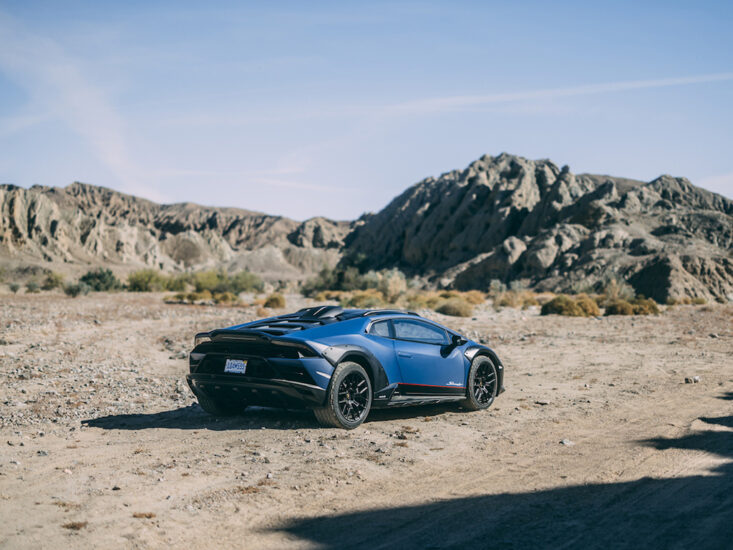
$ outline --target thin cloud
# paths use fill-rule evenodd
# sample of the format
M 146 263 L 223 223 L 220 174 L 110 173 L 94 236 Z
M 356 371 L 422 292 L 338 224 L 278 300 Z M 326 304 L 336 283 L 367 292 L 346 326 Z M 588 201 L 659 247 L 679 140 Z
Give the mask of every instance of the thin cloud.
M 398 113 L 425 113 L 438 112 L 476 107 L 492 104 L 538 100 L 619 92 L 643 89 L 669 87 L 717 82 L 733 81 L 733 72 L 660 79 L 625 81 L 576 86 L 577 87 L 556 88 L 481 95 L 462 95 L 414 100 L 392 105 L 386 109 Z
M 125 191 L 160 201 L 164 198 L 151 188 L 140 184 L 139 171 L 131 160 L 125 137 L 125 123 L 101 90 L 87 79 L 77 62 L 71 57 L 54 41 L 26 30 L 18 21 L 0 11 L 0 34 L 3 38 L 3 45 L 0 49 L 0 68 L 27 91 L 36 109 L 64 121 L 70 128 L 87 141 L 98 158 L 117 178 Z

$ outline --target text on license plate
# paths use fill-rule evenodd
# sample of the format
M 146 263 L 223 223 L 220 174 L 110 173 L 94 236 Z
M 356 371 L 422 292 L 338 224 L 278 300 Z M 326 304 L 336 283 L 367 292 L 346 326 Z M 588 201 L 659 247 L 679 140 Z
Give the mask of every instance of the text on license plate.
M 231 373 L 244 374 L 246 370 L 247 362 L 246 360 L 232 359 L 227 359 L 225 364 L 224 373 Z

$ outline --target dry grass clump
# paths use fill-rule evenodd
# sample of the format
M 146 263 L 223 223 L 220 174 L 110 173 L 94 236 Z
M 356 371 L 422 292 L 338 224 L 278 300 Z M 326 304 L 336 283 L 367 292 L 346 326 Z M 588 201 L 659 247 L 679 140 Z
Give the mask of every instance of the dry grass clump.
M 614 315 L 634 315 L 634 309 L 632 304 L 625 300 L 617 300 L 607 304 L 605 308 L 605 316 Z
M 638 315 L 649 315 L 651 314 L 656 315 L 660 313 L 659 307 L 655 301 L 651 299 L 645 298 L 639 296 L 631 302 L 634 309 L 634 313 Z
M 536 306 L 540 304 L 535 293 L 528 290 L 511 290 L 500 293 L 494 300 L 494 307 L 506 307 L 526 309 L 531 306 Z
M 264 307 L 268 308 L 281 309 L 286 307 L 286 303 L 285 299 L 283 295 L 279 293 L 273 293 L 267 297 L 264 303 Z
M 270 311 L 260 306 L 256 310 L 256 314 L 258 318 L 266 318 L 270 316 Z
M 582 309 L 586 316 L 600 316 L 601 312 L 599 307 L 595 300 L 586 294 L 580 294 L 575 297 L 575 301 L 578 306 Z
M 652 314 L 656 315 L 660 313 L 660 311 L 655 301 L 639 296 L 630 301 L 622 300 L 618 300 L 607 305 L 605 311 L 605 315 L 648 315 Z
M 436 308 L 436 312 L 446 315 L 460 317 L 469 317 L 473 315 L 473 305 L 463 298 L 461 297 L 454 297 L 448 299 Z
M 708 302 L 705 298 L 701 297 L 697 297 L 693 298 L 687 296 L 683 297 L 671 297 L 667 299 L 666 304 L 671 306 L 676 305 L 704 305 Z
M 541 315 L 557 314 L 558 315 L 583 317 L 588 316 L 585 310 L 571 297 L 567 295 L 559 295 L 542 305 Z
M 236 303 L 240 300 L 237 295 L 231 292 L 224 292 L 220 293 L 217 293 L 212 296 L 216 304 L 232 304 Z
M 341 305 L 345 307 L 366 308 L 375 308 L 385 306 L 385 297 L 378 289 L 370 288 L 365 290 L 355 291 L 346 297 L 342 298 Z
M 408 308 L 413 310 L 424 309 L 435 309 L 444 299 L 440 293 L 432 291 L 413 291 L 408 293 L 404 296 L 404 300 L 406 303 Z
M 84 521 L 83 522 L 79 521 L 75 522 L 69 522 L 62 525 L 62 527 L 66 529 L 78 531 L 84 528 L 88 525 L 88 522 Z
M 486 300 L 486 296 L 484 293 L 477 290 L 471 290 L 463 293 L 464 299 L 473 305 L 478 305 L 482 304 Z
M 325 290 L 319 292 L 314 295 L 314 299 L 319 302 L 328 301 L 330 300 L 341 301 L 346 299 L 352 294 L 346 291 L 334 290 Z

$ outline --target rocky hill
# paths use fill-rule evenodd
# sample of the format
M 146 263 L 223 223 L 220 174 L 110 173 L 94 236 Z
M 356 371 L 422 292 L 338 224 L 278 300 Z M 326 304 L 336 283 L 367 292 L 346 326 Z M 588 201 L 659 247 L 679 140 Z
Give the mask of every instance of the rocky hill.
M 396 266 L 411 274 L 419 274 L 460 289 L 485 288 L 493 278 L 507 283 L 518 280 L 540 289 L 559 290 L 588 287 L 612 276 L 626 279 L 641 293 L 663 301 L 671 296 L 733 299 L 733 201 L 699 188 L 685 179 L 662 176 L 648 183 L 620 178 L 585 174 L 575 175 L 547 160 L 534 161 L 506 154 L 495 157 L 485 156 L 462 169 L 424 180 L 407 189 L 379 213 L 363 217 L 360 225 L 345 239 L 348 255 L 375 268 Z
M 101 187 L 78 183 L 63 188 L 34 186 L 29 189 L 8 185 L 0 185 L 0 257 L 16 265 L 26 263 L 30 264 L 78 266 L 107 265 L 125 270 L 148 266 L 168 271 L 222 267 L 231 270 L 248 268 L 272 280 L 299 279 L 339 260 L 344 237 L 350 229 L 351 223 L 314 218 L 301 223 L 286 218 L 238 209 L 205 207 L 188 203 L 161 205 Z
M 664 175 L 648 183 L 621 178 L 586 174 L 575 175 L 547 160 L 534 161 L 503 153 L 497 157 L 485 156 L 465 168 L 415 183 L 377 214 L 368 214 L 354 222 L 336 222 L 318 217 L 301 223 L 286 218 L 237 209 L 204 207 L 192 204 L 161 205 L 99 187 L 75 183 L 64 188 L 0 186 L 0 257 L 6 263 L 58 266 L 112 265 L 125 270 L 147 265 L 170 271 L 221 266 L 230 270 L 247 268 L 271 280 L 298 280 L 309 276 L 325 265 L 356 264 L 366 269 L 396 267 L 441 286 L 486 289 L 492 280 L 514 281 L 547 290 L 569 290 L 599 285 L 609 277 L 625 278 L 641 293 L 661 301 L 671 296 L 733 299 L 733 201 L 696 187 L 687 180 Z

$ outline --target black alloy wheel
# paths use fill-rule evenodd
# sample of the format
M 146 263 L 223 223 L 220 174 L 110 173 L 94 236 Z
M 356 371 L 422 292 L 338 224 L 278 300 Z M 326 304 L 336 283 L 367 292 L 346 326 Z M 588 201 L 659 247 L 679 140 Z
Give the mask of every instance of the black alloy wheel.
M 466 409 L 475 411 L 485 409 L 491 406 L 497 394 L 498 388 L 498 376 L 496 367 L 490 358 L 483 356 L 478 356 L 473 359 L 468 375 L 466 399 L 462 400 L 462 406 Z
M 370 379 L 364 368 L 356 362 L 345 361 L 338 365 L 332 374 L 324 406 L 313 410 L 318 422 L 325 426 L 353 429 L 359 426 L 367 417 L 371 408 L 372 400 L 372 388 Z

